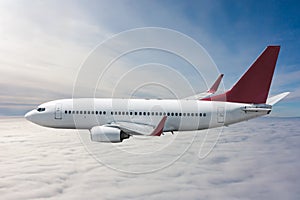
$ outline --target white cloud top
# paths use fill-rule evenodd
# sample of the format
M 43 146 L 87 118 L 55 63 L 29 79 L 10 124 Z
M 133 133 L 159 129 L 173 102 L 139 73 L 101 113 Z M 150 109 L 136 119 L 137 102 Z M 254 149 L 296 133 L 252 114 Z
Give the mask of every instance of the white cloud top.
M 199 151 L 206 131 L 198 131 L 196 139 L 182 157 L 167 168 L 152 173 L 142 174 L 123 173 L 106 167 L 95 160 L 86 152 L 75 130 L 69 130 L 49 129 L 34 125 L 22 119 L 0 119 L 1 132 L 0 153 L 0 187 L 1 199 L 124 199 L 245 199 L 299 199 L 300 194 L 298 188 L 300 182 L 299 141 L 300 143 L 299 118 L 286 119 L 262 118 L 225 128 L 216 146 L 208 156 L 202 159 L 199 158 Z M 150 149 L 158 142 L 168 142 L 175 138 L 181 143 L 174 142 L 170 144 L 168 151 L 161 152 L 160 157 L 152 157 L 153 164 L 176 157 L 182 145 L 189 143 L 195 134 L 181 132 L 174 135 L 167 134 L 159 138 L 145 139 L 132 138 L 120 144 L 115 144 L 120 148 L 139 148 L 141 153 L 146 149 Z M 120 166 L 119 163 L 126 162 L 127 158 L 119 155 L 111 145 L 99 143 L 104 156 L 109 158 L 111 163 L 116 166 Z M 133 160 L 131 164 L 137 169 L 144 168 L 142 157 L 138 156 L 139 160 Z M 210 148 L 218 135 L 211 134 L 203 148 Z

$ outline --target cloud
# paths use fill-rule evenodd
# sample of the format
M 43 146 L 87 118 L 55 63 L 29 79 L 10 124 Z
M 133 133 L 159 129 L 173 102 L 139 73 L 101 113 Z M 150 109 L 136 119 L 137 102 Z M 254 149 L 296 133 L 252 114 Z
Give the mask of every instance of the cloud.
M 258 28 L 249 29 L 244 27 L 256 27 L 257 16 L 247 20 L 248 15 L 253 15 L 248 8 L 257 8 L 252 5 L 246 7 L 247 12 L 240 14 L 240 10 L 245 10 L 245 5 L 237 4 L 229 9 L 223 3 L 213 2 L 209 4 L 202 2 L 192 4 L 184 2 L 173 4 L 166 2 L 150 1 L 141 1 L 134 3 L 127 1 L 117 1 L 113 6 L 110 2 L 102 1 L 92 1 L 88 3 L 81 1 L 64 2 L 54 1 L 49 1 L 25 3 L 21 1 L 0 1 L 0 8 L 0 73 L 4 75 L 0 81 L 0 93 L 2 105 L 7 105 L 13 97 L 17 98 L 25 104 L 29 104 L 27 96 L 38 96 L 42 93 L 41 101 L 70 97 L 79 67 L 85 60 L 93 48 L 98 44 L 116 33 L 133 28 L 148 26 L 157 26 L 174 29 L 188 35 L 204 46 L 214 59 L 217 65 L 225 75 L 224 80 L 226 88 L 230 88 L 263 49 L 267 42 L 277 40 L 265 29 L 258 29 L 267 31 L 263 35 L 253 34 Z M 106 81 L 99 93 L 103 96 L 110 96 L 114 82 L 120 73 L 112 74 L 110 80 Z M 117 69 L 126 70 L 133 62 L 122 61 Z M 203 87 L 198 79 L 192 82 L 199 93 Z M 273 10 L 266 14 L 265 22 L 272 21 L 271 15 Z M 140 93 L 153 97 L 152 90 L 148 89 Z M 128 95 L 128 91 L 120 91 L 119 97 Z M 105 59 L 110 52 L 105 55 L 101 55 L 98 59 Z M 24 107 L 18 114 L 23 114 L 28 107 Z M 216 77 L 201 77 L 212 81 Z M 261 27 L 273 27 L 268 25 L 257 24 Z M 87 80 L 84 84 L 86 88 L 90 88 Z M 164 91 L 160 91 L 158 95 L 163 97 Z M 192 80 L 193 74 L 191 73 L 188 80 Z M 155 72 L 148 75 L 156 77 Z M 123 89 L 130 85 L 123 84 Z M 274 85 L 276 91 L 280 86 Z M 8 113 L 2 110 L 1 115 Z M 186 91 L 182 96 L 189 95 Z M 115 44 L 121 46 L 124 42 Z M 112 47 L 108 51 L 115 51 Z M 185 89 L 178 86 L 178 90 Z M 28 94 L 23 95 L 25 90 Z M 233 15 L 238 14 L 239 18 Z
M 78 68 L 94 45 L 105 38 L 106 30 L 100 26 L 96 26 L 84 20 L 88 18 L 83 12 L 79 12 L 80 8 L 77 4 L 69 5 L 52 1 L 37 2 L 29 4 L 15 1 L 2 1 L 0 8 L 0 33 L 1 37 L 0 58 L 0 72 L 2 76 L 0 83 L 0 88 L 1 104 L 15 103 L 16 100 L 10 101 L 14 98 L 23 104 L 33 104 L 28 98 L 34 96 L 42 101 L 66 97 L 70 97 L 72 92 L 72 85 L 76 77 L 76 73 Z M 20 105 L 13 110 L 20 109 L 18 114 L 22 114 L 25 108 Z M 1 109 L 1 115 L 6 113 Z M 68 9 L 73 12 L 67 12 Z
M 296 90 L 291 92 L 287 99 L 287 101 L 292 101 L 299 102 L 300 98 L 300 88 L 296 88 Z
M 23 114 L 28 107 L 33 104 L 28 97 L 35 96 L 43 102 L 49 100 L 72 96 L 73 87 L 80 65 L 84 63 L 92 48 L 107 37 L 112 35 L 112 30 L 123 23 L 115 19 L 113 23 L 107 24 L 108 21 L 102 19 L 109 19 L 118 16 L 126 16 L 132 19 L 139 19 L 138 15 L 143 16 L 141 21 L 146 20 L 146 16 L 139 10 L 135 10 L 132 15 L 128 14 L 133 9 L 122 3 L 114 9 L 119 14 L 115 16 L 103 11 L 108 9 L 112 6 L 104 2 L 101 3 L 100 11 L 90 13 L 90 11 L 95 9 L 90 6 L 99 4 L 94 2 L 89 5 L 84 5 L 80 2 L 75 2 L 70 4 L 52 1 L 38 2 L 28 4 L 4 1 L 1 7 L 0 32 L 2 39 L 0 50 L 2 56 L 0 59 L 0 73 L 4 75 L 0 82 L 1 93 L 0 91 L 2 108 L 9 104 L 10 106 L 1 111 L 1 115 L 7 115 L 7 110 L 14 109 L 10 113 L 20 109 L 19 114 Z M 127 59 L 127 61 L 120 61 L 118 66 L 102 84 L 99 93 L 101 97 L 110 95 L 113 89 L 115 82 L 124 72 L 137 64 Z M 114 50 L 114 46 L 110 46 L 105 54 L 99 55 L 98 60 L 106 60 Z M 134 46 L 134 40 L 127 41 L 118 41 L 116 45 L 122 47 L 123 43 L 128 46 Z M 81 84 L 85 91 L 90 90 L 89 80 L 90 76 Z M 160 12 L 162 5 L 155 3 L 151 4 L 156 12 Z M 176 89 L 180 91 L 186 92 L 180 96 L 187 96 L 192 94 L 186 91 L 179 85 Z M 147 77 L 157 77 L 157 72 L 148 70 Z M 124 82 L 122 86 L 127 90 L 132 84 Z M 131 94 L 127 91 L 120 91 L 121 96 L 127 96 Z M 19 105 L 13 108 L 17 100 L 10 101 L 15 98 L 19 100 L 17 101 L 26 106 Z M 140 94 L 148 94 L 148 96 L 159 95 L 161 94 L 149 94 L 150 89 Z M 144 24 L 127 20 L 132 24 Z M 140 80 L 144 78 L 140 76 L 133 79 Z M 204 77 L 209 80 L 214 78 L 208 77 Z M 118 32 L 123 28 L 118 28 Z M 101 66 L 101 62 L 96 65 Z M 211 66 L 206 63 L 206 67 Z M 125 19 L 117 17 L 121 20 Z M 38 103 L 38 100 L 33 103 Z M 170 19 L 171 15 L 167 17 Z
M 286 71 L 283 73 L 276 74 L 275 78 L 274 83 L 273 85 L 277 88 L 287 87 L 287 86 L 299 84 L 299 82 L 298 78 L 300 75 L 300 70 L 294 70 L 292 71 Z M 287 68 L 291 68 L 295 66 L 290 66 L 292 67 L 284 67 Z
M 111 145 L 102 143 L 96 143 L 105 158 L 114 166 L 127 167 L 121 163 L 130 163 L 127 168 L 142 171 L 150 167 L 157 166 L 166 160 L 172 160 L 196 137 L 190 148 L 186 150 L 182 157 L 168 167 L 152 173 L 140 174 L 124 173 L 108 168 L 95 160 L 86 152 L 77 135 L 77 131 L 71 130 L 50 129 L 37 126 L 21 119 L 8 119 L 0 118 L 1 137 L 0 168 L 1 172 L 0 190 L 2 199 L 34 199 L 38 198 L 59 199 L 100 199 L 163 199 L 177 198 L 198 199 L 299 199 L 298 187 L 300 178 L 298 171 L 300 164 L 298 157 L 299 153 L 299 118 L 262 118 L 238 124 L 225 128 L 212 152 L 205 158 L 199 159 L 198 154 L 205 135 L 205 131 L 191 132 L 181 132 L 174 135 L 167 134 L 159 138 L 140 139 L 135 137 L 118 144 Z M 158 144 L 168 144 L 149 160 L 148 154 L 141 156 L 135 153 L 151 153 Z M 206 142 L 204 148 L 209 148 L 218 136 L 218 131 L 212 133 Z M 135 154 L 137 159 L 132 159 L 130 155 L 126 157 L 119 154 L 119 148 Z M 83 133 L 88 134 L 87 130 Z

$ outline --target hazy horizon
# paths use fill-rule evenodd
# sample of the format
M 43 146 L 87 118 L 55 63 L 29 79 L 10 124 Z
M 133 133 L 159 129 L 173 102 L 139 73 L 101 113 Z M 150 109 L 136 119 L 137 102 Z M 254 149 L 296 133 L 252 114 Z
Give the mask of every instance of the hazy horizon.
M 161 34 L 142 34 L 116 41 L 105 47 L 99 56 L 96 64 L 97 68 L 79 84 L 85 89 L 93 89 L 90 84 L 91 77 L 106 66 L 104 62 L 122 47 L 137 47 L 141 38 L 159 45 L 168 45 L 177 48 L 179 54 L 173 55 L 169 52 L 148 50 L 131 52 L 117 60 L 97 90 L 97 97 L 130 97 L 135 89 L 141 89 L 137 96 L 147 98 L 151 97 L 160 98 L 172 97 L 172 93 L 163 86 L 174 86 L 179 97 L 186 97 L 194 94 L 191 90 L 187 90 L 174 73 L 162 73 L 161 68 L 171 69 L 181 75 L 188 85 L 192 87 L 196 93 L 204 92 L 217 77 L 221 73 L 225 74 L 220 90 L 229 89 L 241 76 L 268 45 L 280 45 L 281 47 L 270 91 L 270 96 L 288 91 L 292 93 L 273 107 L 272 116 L 300 116 L 300 99 L 299 34 L 300 26 L 299 1 L 277 1 L 265 0 L 258 3 L 254 1 L 193 1 L 156 1 L 141 0 L 137 1 L 117 0 L 112 3 L 108 1 L 84 1 L 80 0 L 70 1 L 35 1 L 3 0 L 0 4 L 0 38 L 1 42 L 0 51 L 0 116 L 22 115 L 42 103 L 53 100 L 72 97 L 74 86 L 78 77 L 79 70 L 90 61 L 90 57 L 97 47 L 107 41 L 131 30 L 139 30 L 156 27 L 165 30 L 171 30 L 186 36 L 203 48 L 203 53 L 194 50 L 188 42 L 180 42 L 179 38 L 174 38 Z M 200 72 L 198 77 L 194 71 L 189 69 L 197 65 L 188 63 L 183 59 L 193 55 Z M 119 79 L 137 67 L 144 70 L 138 70 L 117 86 Z M 164 80 L 162 87 L 150 87 L 138 88 L 145 83 L 157 83 Z M 211 62 L 203 62 L 205 57 Z M 158 66 L 162 66 L 158 70 L 152 65 Z

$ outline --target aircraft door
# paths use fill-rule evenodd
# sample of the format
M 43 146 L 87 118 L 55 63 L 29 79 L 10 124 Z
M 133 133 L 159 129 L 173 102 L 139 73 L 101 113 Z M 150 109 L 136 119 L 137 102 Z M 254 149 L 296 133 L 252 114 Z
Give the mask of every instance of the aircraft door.
M 62 119 L 62 104 L 56 104 L 55 113 L 55 119 Z
M 220 123 L 224 123 L 224 114 L 225 116 L 224 111 L 224 107 L 218 107 L 217 110 L 217 122 Z

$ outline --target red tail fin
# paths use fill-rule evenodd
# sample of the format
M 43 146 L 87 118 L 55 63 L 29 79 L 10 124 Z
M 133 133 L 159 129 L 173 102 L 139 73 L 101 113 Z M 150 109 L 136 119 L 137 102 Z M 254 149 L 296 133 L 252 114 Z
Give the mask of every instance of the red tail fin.
M 265 103 L 268 96 L 269 90 L 271 83 L 275 67 L 279 52 L 281 46 L 268 46 L 265 50 L 257 59 L 248 70 L 230 90 L 223 94 L 218 95 L 203 99 L 201 100 L 222 101 L 232 102 L 247 103 L 255 103 L 253 104 Z

